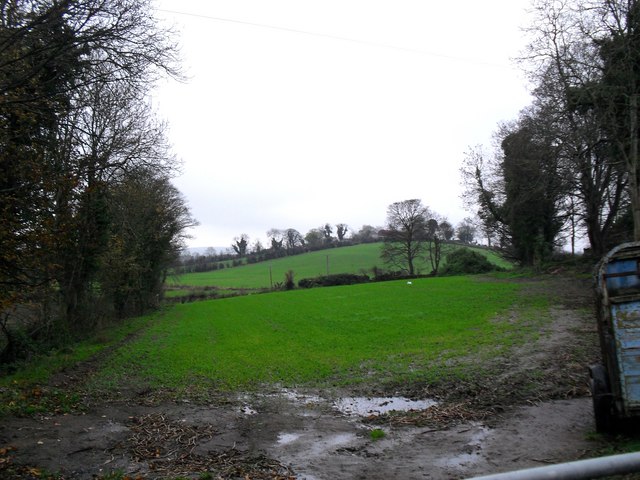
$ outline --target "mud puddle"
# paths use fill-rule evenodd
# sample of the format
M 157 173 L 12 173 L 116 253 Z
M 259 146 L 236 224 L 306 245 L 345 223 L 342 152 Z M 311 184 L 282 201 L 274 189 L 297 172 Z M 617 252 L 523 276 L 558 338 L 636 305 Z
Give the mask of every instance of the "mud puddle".
M 315 395 L 289 391 L 242 397 L 241 401 L 216 406 L 169 403 L 152 407 L 130 405 L 106 406 L 85 414 L 35 418 L 17 418 L 0 425 L 0 444 L 15 447 L 11 454 L 16 462 L 62 473 L 68 479 L 93 479 L 95 475 L 117 470 L 132 477 L 155 478 L 173 478 L 191 472 L 191 479 L 206 471 L 218 472 L 221 478 L 245 478 L 222 473 L 219 469 L 231 462 L 234 472 L 260 460 L 264 466 L 261 475 L 279 465 L 291 471 L 297 480 L 402 478 L 409 479 L 454 479 L 576 459 L 593 447 L 587 440 L 587 433 L 593 430 L 590 399 L 548 402 L 533 406 L 518 408 L 492 420 L 491 425 L 475 422 L 463 422 L 448 428 L 418 427 L 409 425 L 367 424 L 361 414 L 343 413 L 336 408 L 336 401 Z M 155 456 L 143 457 L 136 453 L 136 426 L 160 417 L 166 426 L 157 431 L 165 433 L 149 437 L 148 451 L 171 452 L 186 435 L 194 440 L 186 446 L 184 458 L 193 462 L 193 467 L 168 472 L 164 477 L 159 476 L 158 467 L 178 467 L 168 458 L 163 462 Z M 384 430 L 382 438 L 374 439 L 370 432 L 374 427 Z M 255 474 L 255 470 L 245 470 L 250 478 L 264 478 Z M 372 399 L 373 409 L 380 407 L 380 399 Z M 407 402 L 408 408 L 416 408 L 416 403 Z
M 334 407 L 343 414 L 359 416 L 363 417 L 374 416 L 392 412 L 405 412 L 417 410 L 424 410 L 438 403 L 433 400 L 412 400 L 400 397 L 345 397 L 334 402 Z
M 558 456 L 572 458 L 588 448 L 586 433 L 592 428 L 588 399 L 551 403 L 519 409 L 507 419 L 488 426 L 480 422 L 467 422 L 445 429 L 412 426 L 370 425 L 365 422 L 365 418 L 390 412 L 427 409 L 436 404 L 433 400 L 413 400 L 397 397 L 345 397 L 334 400 L 289 391 L 262 398 L 262 405 L 252 404 L 257 413 L 246 417 L 247 429 L 254 438 L 253 445 L 292 469 L 299 480 L 313 480 L 337 478 L 364 478 L 453 479 L 546 464 L 555 460 Z M 562 432 L 564 440 L 551 444 L 540 444 L 540 435 L 551 430 Z M 382 438 L 375 439 L 371 434 L 373 428 L 384 430 Z M 508 466 L 500 465 L 506 459 Z

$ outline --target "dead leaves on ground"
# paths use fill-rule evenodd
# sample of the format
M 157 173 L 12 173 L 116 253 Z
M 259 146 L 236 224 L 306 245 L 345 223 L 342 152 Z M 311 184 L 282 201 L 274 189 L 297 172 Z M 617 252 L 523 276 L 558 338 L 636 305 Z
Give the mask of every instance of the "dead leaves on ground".
M 444 429 L 460 423 L 471 421 L 481 421 L 491 414 L 490 412 L 481 410 L 467 402 L 460 403 L 449 403 L 437 404 L 423 410 L 413 410 L 406 412 L 392 412 L 388 414 L 367 418 L 372 423 L 387 423 L 394 426 L 434 427 L 440 429 Z
M 41 479 L 43 474 L 41 469 L 34 467 L 14 464 L 13 455 L 16 449 L 12 446 L 9 446 L 0 448 L 0 477 L 10 479 Z
M 251 456 L 233 448 L 220 452 L 199 453 L 195 451 L 199 443 L 214 436 L 217 432 L 212 425 L 191 425 L 184 421 L 171 421 L 160 412 L 133 419 L 131 427 L 132 434 L 129 440 L 130 452 L 137 461 L 146 461 L 155 476 L 165 477 L 187 475 L 200 472 L 212 472 L 219 478 L 244 478 L 250 480 L 287 480 L 295 478 L 291 470 L 277 461 L 263 455 Z

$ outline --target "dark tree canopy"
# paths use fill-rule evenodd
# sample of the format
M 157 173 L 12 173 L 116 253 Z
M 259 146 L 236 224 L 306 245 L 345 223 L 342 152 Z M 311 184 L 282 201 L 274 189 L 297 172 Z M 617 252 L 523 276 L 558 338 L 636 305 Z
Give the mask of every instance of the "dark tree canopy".
M 525 264 L 532 264 L 550 257 L 563 222 L 559 217 L 560 199 L 564 192 L 562 188 L 562 180 L 557 171 L 557 157 L 553 149 L 544 139 L 537 136 L 525 119 L 517 129 L 507 134 L 502 142 L 503 158 L 503 171 L 505 186 L 505 201 L 502 207 L 505 222 L 509 227 L 511 242 L 515 251 L 515 256 Z
M 533 21 L 529 29 L 530 43 L 522 61 L 535 85 L 532 104 L 524 109 L 515 126 L 499 133 L 503 149 L 490 159 L 476 150 L 468 156 L 464 171 L 469 206 L 476 207 L 484 235 L 511 249 L 523 262 L 530 263 L 547 256 L 555 245 L 569 237 L 573 251 L 577 235 L 586 234 L 593 252 L 600 256 L 615 244 L 632 239 L 640 240 L 640 104 L 640 3 L 636 0 L 533 0 Z
M 234 242 L 232 246 L 233 251 L 240 257 L 246 256 L 248 252 L 249 240 L 249 236 L 246 234 L 242 234 L 238 237 L 234 238 Z
M 323 232 L 319 228 L 316 228 L 309 230 L 305 236 L 305 242 L 312 248 L 318 248 L 322 246 L 324 242 L 324 236 Z
M 333 241 L 333 227 L 328 222 L 321 227 L 324 237 L 324 242 L 328 244 L 332 243 Z
M 377 228 L 370 225 L 363 225 L 360 230 L 352 235 L 353 240 L 358 242 L 365 243 L 369 243 L 378 241 L 379 237 L 379 233 L 382 228 L 380 227 Z
M 176 166 L 164 137 L 164 125 L 156 120 L 145 98 L 161 74 L 178 75 L 170 33 L 157 27 L 148 0 L 15 0 L 0 3 L 0 245 L 0 310 L 4 315 L 0 321 L 6 336 L 8 316 L 22 310 L 19 306 L 38 305 L 30 315 L 41 337 L 50 337 L 61 331 L 73 334 L 92 328 L 99 317 L 105 319 L 112 313 L 138 312 L 156 304 L 162 281 L 187 227 L 193 224 L 184 200 L 168 181 Z
M 181 194 L 166 177 L 145 169 L 140 169 L 125 176 L 112 187 L 109 208 L 110 224 L 108 246 L 101 254 L 101 262 L 106 268 L 101 269 L 98 277 L 105 294 L 110 298 L 119 317 L 142 313 L 146 310 L 157 306 L 162 294 L 162 288 L 168 269 L 182 250 L 186 229 L 195 224 Z
M 564 224 L 563 200 L 567 192 L 564 176 L 559 173 L 559 156 L 556 148 L 545 134 L 544 124 L 537 116 L 535 111 L 522 115 L 518 122 L 503 127 L 500 132 L 501 139 L 500 150 L 489 163 L 477 152 L 469 155 L 466 169 L 467 193 L 473 203 L 479 207 L 478 215 L 486 232 L 497 237 L 501 247 L 507 250 L 516 260 L 529 265 L 548 259 L 556 246 L 559 234 Z
M 348 227 L 345 223 L 340 223 L 336 225 L 336 234 L 339 242 L 343 242 L 344 241 L 348 231 Z

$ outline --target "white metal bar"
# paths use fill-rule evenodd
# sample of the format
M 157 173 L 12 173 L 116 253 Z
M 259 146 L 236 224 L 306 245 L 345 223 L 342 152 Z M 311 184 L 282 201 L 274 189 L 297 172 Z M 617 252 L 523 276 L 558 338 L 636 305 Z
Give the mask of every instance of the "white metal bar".
M 640 472 L 640 452 L 623 454 L 577 461 L 522 470 L 477 477 L 468 480 L 546 480 L 550 479 L 557 480 L 587 480 L 609 476 Z

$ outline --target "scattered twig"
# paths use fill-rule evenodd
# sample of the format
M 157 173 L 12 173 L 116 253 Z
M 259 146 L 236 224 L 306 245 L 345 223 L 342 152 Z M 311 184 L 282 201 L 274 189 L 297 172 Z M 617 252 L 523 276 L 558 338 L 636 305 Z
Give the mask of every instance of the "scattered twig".
M 205 456 L 192 453 L 201 439 L 212 437 L 217 433 L 212 425 L 187 425 L 170 421 L 164 415 L 157 413 L 135 419 L 131 427 L 132 435 L 129 439 L 131 452 L 138 461 L 147 461 L 155 475 L 170 476 L 178 476 L 206 472 L 214 472 L 223 478 L 249 478 L 253 480 L 291 480 L 295 478 L 290 468 L 264 456 L 250 457 L 234 448 L 219 452 L 210 452 Z

